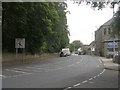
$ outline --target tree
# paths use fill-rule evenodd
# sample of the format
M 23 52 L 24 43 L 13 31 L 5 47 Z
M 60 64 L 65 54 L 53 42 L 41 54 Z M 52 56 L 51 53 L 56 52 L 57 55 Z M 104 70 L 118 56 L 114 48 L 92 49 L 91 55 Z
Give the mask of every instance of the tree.
M 114 14 L 114 19 L 112 20 L 114 20 L 112 24 L 112 27 L 114 32 L 113 33 L 119 36 L 120 36 L 120 24 L 119 26 L 120 22 L 120 7 L 119 9 L 115 15 Z
M 61 48 L 67 46 L 69 43 L 68 33 L 67 29 L 67 25 L 66 12 L 65 13 L 66 8 L 66 4 L 63 2 L 41 2 L 4 2 L 2 3 L 3 9 L 3 31 L 2 29 L 3 37 L 3 51 L 12 52 L 16 51 L 15 50 L 15 38 L 25 38 L 26 40 L 26 46 L 25 51 L 29 53 L 34 54 L 51 53 L 60 51 Z
M 101 10 L 110 4 L 110 7 L 113 8 L 114 8 L 115 4 L 118 4 L 120 1 L 118 0 L 119 1 L 115 0 L 100 0 L 102 1 L 98 0 L 77 0 L 79 1 L 73 0 L 75 4 L 76 3 L 79 5 L 85 2 L 87 6 L 88 5 L 91 5 L 91 8 L 95 9 L 96 8 L 99 10 Z
M 69 47 L 71 51 L 71 52 L 76 51 L 81 47 L 82 47 L 83 44 L 79 41 L 81 40 L 76 40 L 72 42 L 69 46 Z

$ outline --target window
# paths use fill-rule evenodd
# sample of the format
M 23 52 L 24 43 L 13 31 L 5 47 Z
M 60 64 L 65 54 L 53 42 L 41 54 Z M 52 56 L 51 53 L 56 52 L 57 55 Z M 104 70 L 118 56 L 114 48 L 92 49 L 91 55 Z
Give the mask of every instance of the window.
M 108 28 L 108 34 L 111 34 L 111 28 Z
M 113 52 L 113 48 L 107 48 L 109 52 Z
M 106 35 L 106 28 L 104 28 L 104 35 Z

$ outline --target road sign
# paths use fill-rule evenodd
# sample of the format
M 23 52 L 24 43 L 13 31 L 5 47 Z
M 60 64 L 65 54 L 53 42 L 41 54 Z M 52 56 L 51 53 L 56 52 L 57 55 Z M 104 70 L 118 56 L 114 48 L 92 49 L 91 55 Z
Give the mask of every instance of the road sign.
M 108 45 L 109 47 L 113 47 L 118 45 L 118 43 L 116 42 L 109 42 Z
M 25 48 L 25 38 L 16 38 L 15 41 L 15 48 Z

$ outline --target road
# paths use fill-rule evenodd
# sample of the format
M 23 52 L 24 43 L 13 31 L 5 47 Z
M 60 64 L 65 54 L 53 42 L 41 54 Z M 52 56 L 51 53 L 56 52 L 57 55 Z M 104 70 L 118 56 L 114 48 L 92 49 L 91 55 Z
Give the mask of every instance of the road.
M 118 88 L 118 71 L 108 70 L 106 68 L 105 70 L 103 65 L 100 61 L 100 57 L 84 55 L 71 55 L 73 56 L 65 57 L 59 57 L 52 59 L 45 60 L 38 62 L 20 65 L 8 66 L 3 67 L 2 70 L 2 75 L 3 73 L 2 80 L 2 87 L 5 88 L 61 88 L 64 90 L 68 90 L 72 88 Z

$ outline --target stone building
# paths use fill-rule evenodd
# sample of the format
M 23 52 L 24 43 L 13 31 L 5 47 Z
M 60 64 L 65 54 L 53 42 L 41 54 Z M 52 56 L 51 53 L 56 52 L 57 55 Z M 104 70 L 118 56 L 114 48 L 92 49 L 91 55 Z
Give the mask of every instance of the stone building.
M 92 41 L 89 46 L 91 50 L 91 54 L 90 52 L 91 55 L 95 55 L 95 41 Z
M 112 56 L 113 54 L 118 52 L 118 40 L 119 40 L 117 36 L 113 34 L 112 26 L 113 18 L 111 18 L 111 19 L 102 25 L 99 29 L 95 31 L 95 48 L 96 46 L 95 50 L 95 54 L 101 56 L 107 57 L 108 56 Z

